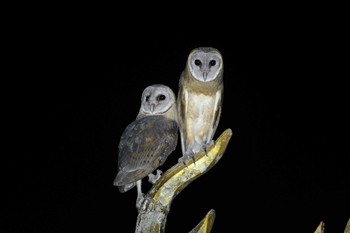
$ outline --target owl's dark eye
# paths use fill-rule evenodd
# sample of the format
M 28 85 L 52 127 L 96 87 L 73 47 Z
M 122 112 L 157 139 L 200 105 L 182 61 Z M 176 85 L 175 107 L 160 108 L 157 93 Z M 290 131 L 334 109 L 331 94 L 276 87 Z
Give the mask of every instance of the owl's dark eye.
M 201 65 L 201 61 L 197 59 L 196 58 L 195 62 L 194 62 L 196 66 L 200 66 Z
M 146 96 L 146 100 L 145 98 L 146 102 L 148 102 L 150 98 L 150 96 Z
M 166 99 L 166 96 L 164 95 L 160 95 L 157 97 L 158 101 L 161 101 Z
M 216 61 L 214 60 L 212 60 L 209 62 L 210 66 L 215 66 L 216 65 Z

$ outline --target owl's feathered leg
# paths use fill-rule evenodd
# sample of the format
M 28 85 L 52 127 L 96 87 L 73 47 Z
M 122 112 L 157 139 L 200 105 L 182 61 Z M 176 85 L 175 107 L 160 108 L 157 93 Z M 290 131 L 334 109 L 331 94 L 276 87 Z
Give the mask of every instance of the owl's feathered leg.
M 149 181 L 152 185 L 153 184 L 162 176 L 163 172 L 161 170 L 157 169 L 157 174 L 155 175 L 152 173 L 148 175 Z
M 137 193 L 136 208 L 138 209 L 140 208 L 142 203 L 143 203 L 145 196 L 142 192 L 141 186 L 142 182 L 142 180 L 138 180 L 136 183 L 137 189 Z

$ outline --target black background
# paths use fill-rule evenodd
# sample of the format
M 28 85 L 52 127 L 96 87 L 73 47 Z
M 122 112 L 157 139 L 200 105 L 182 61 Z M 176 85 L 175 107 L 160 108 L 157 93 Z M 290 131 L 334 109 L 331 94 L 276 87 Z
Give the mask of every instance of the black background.
M 25 82 L 36 88 L 24 85 L 22 93 L 30 93 L 22 98 L 17 122 L 25 122 L 18 132 L 18 144 L 27 151 L 10 163 L 15 167 L 14 173 L 20 175 L 6 192 L 10 208 L 5 220 L 8 232 L 134 232 L 137 215 L 135 206 L 136 188 L 122 194 L 112 184 L 117 171 L 117 147 L 122 131 L 137 116 L 142 91 L 146 86 L 157 83 L 166 84 L 177 92 L 179 78 L 191 49 L 200 46 L 211 46 L 220 50 L 224 58 L 224 101 L 222 114 L 215 138 L 228 128 L 232 129 L 233 134 L 223 158 L 207 173 L 189 185 L 174 199 L 167 221 L 166 232 L 189 232 L 212 208 L 217 213 L 212 232 L 313 232 L 321 221 L 326 222 L 326 232 L 342 232 L 349 217 L 349 172 L 346 153 L 340 150 L 342 138 L 339 132 L 343 127 L 340 121 L 341 86 L 338 73 L 339 31 L 325 19 L 286 17 L 281 16 L 252 18 L 248 15 L 234 18 L 221 29 L 198 20 L 191 21 L 181 29 L 176 29 L 168 22 L 157 24 L 140 20 L 131 23 L 131 18 L 118 19 L 97 17 L 90 20 L 79 18 L 62 23 L 64 16 L 40 27 L 32 34 L 33 43 L 21 45 L 31 52 L 25 56 L 34 63 L 30 75 L 43 77 L 41 81 L 30 79 Z M 163 171 L 175 164 L 180 154 L 180 144 L 163 167 Z M 144 181 L 144 192 L 150 186 Z

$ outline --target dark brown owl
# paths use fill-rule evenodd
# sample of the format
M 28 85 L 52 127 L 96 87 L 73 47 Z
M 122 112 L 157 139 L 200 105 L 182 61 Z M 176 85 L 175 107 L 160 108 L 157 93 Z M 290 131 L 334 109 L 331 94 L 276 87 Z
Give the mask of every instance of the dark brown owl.
M 118 172 L 113 184 L 119 187 L 120 192 L 125 192 L 137 185 L 137 196 L 136 207 L 139 208 L 144 198 L 141 187 L 142 179 L 148 175 L 151 183 L 160 177 L 161 173 L 158 169 L 156 176 L 151 173 L 162 165 L 170 154 L 176 149 L 178 137 L 177 112 L 176 105 L 176 96 L 168 86 L 157 84 L 146 87 L 142 94 L 140 111 L 135 121 L 131 122 L 126 128 L 121 136 L 119 144 L 118 165 Z

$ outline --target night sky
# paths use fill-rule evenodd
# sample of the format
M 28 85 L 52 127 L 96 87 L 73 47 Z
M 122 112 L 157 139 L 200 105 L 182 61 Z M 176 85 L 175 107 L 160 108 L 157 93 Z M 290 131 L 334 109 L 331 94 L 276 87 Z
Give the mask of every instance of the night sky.
M 10 208 L 6 221 L 7 232 L 134 232 L 137 215 L 135 206 L 136 188 L 121 194 L 113 184 L 117 169 L 118 141 L 125 127 L 134 120 L 139 110 L 141 93 L 146 86 L 159 83 L 167 85 L 177 93 L 179 79 L 189 53 L 194 47 L 211 46 L 220 50 L 224 59 L 224 99 L 221 119 L 214 140 L 226 129 L 230 128 L 233 134 L 224 156 L 211 170 L 185 188 L 173 201 L 167 221 L 166 232 L 187 232 L 194 228 L 211 208 L 216 210 L 216 217 L 212 232 L 314 232 L 320 221 L 325 221 L 327 233 L 338 233 L 343 231 L 350 216 L 350 184 L 349 166 L 346 162 L 349 155 L 340 149 L 342 139 L 339 133 L 343 126 L 340 120 L 338 83 L 334 77 L 334 42 L 329 40 L 322 24 L 262 21 L 251 22 L 242 20 L 227 26 L 223 35 L 220 31 L 208 32 L 199 28 L 194 34 L 181 34 L 181 29 L 173 33 L 177 36 L 165 36 L 160 31 L 155 35 L 151 30 L 144 32 L 135 29 L 132 36 L 112 22 L 96 24 L 92 21 L 85 24 L 76 23 L 66 28 L 60 28 L 58 23 L 51 26 L 57 30 L 50 30 L 39 42 L 43 70 L 39 73 L 47 78 L 35 82 L 36 88 L 24 111 L 30 130 L 23 129 L 22 140 L 32 141 L 21 161 L 23 166 L 17 168 L 23 176 L 14 182 L 8 192 Z M 181 151 L 179 143 L 176 151 L 170 155 L 161 170 L 165 171 L 176 163 Z M 145 178 L 143 189 L 145 193 L 150 186 Z

